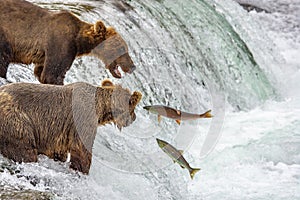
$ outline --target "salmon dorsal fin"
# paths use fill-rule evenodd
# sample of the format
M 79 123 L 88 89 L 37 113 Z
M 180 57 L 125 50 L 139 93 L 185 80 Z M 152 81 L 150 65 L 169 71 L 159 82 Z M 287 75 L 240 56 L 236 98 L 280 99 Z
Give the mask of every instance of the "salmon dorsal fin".
M 178 150 L 178 151 L 182 156 L 184 152 L 183 150 Z

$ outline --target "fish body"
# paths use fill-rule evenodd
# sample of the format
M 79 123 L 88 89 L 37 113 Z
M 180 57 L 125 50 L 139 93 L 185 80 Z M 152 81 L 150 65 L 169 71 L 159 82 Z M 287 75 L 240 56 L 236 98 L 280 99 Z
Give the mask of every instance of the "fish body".
M 183 152 L 182 150 L 178 150 L 174 147 L 168 143 L 164 141 L 157 138 L 156 139 L 159 146 L 173 161 L 178 163 L 182 168 L 184 168 L 188 169 L 191 178 L 192 180 L 196 172 L 197 172 L 201 169 L 199 168 L 194 168 L 190 167 L 189 163 L 186 161 L 182 154 L 183 154 Z
M 158 116 L 158 121 L 160 121 L 162 116 L 176 120 L 177 123 L 180 124 L 181 120 L 194 120 L 200 118 L 210 118 L 212 117 L 211 113 L 211 109 L 206 112 L 202 114 L 194 114 L 181 111 L 167 106 L 158 105 L 154 105 L 152 106 L 144 106 L 143 108 L 154 114 L 157 114 Z

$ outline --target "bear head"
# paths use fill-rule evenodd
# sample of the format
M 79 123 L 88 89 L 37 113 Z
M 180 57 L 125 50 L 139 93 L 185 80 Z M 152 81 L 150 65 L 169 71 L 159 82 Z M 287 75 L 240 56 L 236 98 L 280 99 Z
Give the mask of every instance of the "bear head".
M 77 35 L 76 42 L 77 52 L 77 56 L 82 56 L 82 55 L 90 53 L 92 49 L 105 40 L 107 29 L 103 22 L 102 21 L 98 21 L 94 24 L 82 23 L 79 34 Z
M 105 40 L 92 50 L 92 54 L 100 59 L 104 62 L 105 66 L 111 73 L 115 78 L 121 78 L 121 74 L 119 70 L 119 66 L 125 73 L 132 73 L 136 68 L 128 52 L 128 47 L 126 43 L 119 33 L 118 33 L 111 27 L 106 28 Z
M 134 111 L 136 106 L 140 101 L 142 97 L 141 93 L 136 91 L 131 94 L 129 90 L 123 88 L 119 85 L 113 85 L 110 81 L 106 80 L 102 82 L 102 87 L 97 88 L 100 96 L 105 98 L 105 102 L 100 102 L 100 106 L 105 110 L 99 113 L 98 120 L 99 125 L 103 125 L 107 123 L 114 123 L 120 130 L 124 127 L 129 126 L 136 119 L 136 115 Z

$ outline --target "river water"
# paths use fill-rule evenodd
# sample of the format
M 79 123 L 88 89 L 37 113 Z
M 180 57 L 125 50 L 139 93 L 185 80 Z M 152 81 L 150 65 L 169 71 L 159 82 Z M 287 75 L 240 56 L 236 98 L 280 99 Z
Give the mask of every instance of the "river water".
M 276 3 L 270 0 L 258 1 L 238 1 L 244 3 L 251 2 L 269 12 L 246 11 L 234 1 L 226 0 L 192 0 L 188 1 L 176 0 L 162 0 L 158 1 L 142 0 L 121 1 L 105 0 L 96 1 L 88 0 L 33 0 L 37 5 L 54 10 L 66 9 L 71 11 L 83 20 L 93 23 L 99 19 L 116 28 L 127 42 L 137 69 L 134 73 L 119 80 L 113 79 L 100 61 L 92 57 L 83 57 L 76 60 L 67 75 L 65 83 L 84 81 L 98 86 L 104 78 L 109 78 L 125 87 L 143 92 L 143 99 L 136 110 L 137 120 L 121 132 L 111 125 L 99 128 L 93 150 L 93 160 L 90 174 L 85 176 L 68 169 L 68 164 L 55 162 L 41 155 L 38 163 L 14 164 L 0 156 L 0 191 L 4 193 L 27 190 L 53 194 L 54 199 L 177 199 L 300 199 L 300 112 L 299 95 L 300 61 L 298 57 L 300 52 L 300 4 L 290 0 L 281 0 Z M 168 119 L 164 119 L 158 124 L 156 116 L 146 113 L 141 107 L 150 104 L 164 104 L 190 112 L 201 113 L 211 108 L 214 118 L 182 123 L 180 126 Z M 188 172 L 172 162 L 158 147 L 155 138 L 163 139 L 180 149 L 184 149 L 184 155 L 193 167 L 200 167 L 201 171 L 196 174 L 194 180 L 190 179 Z M 13 65 L 9 70 L 8 80 L 14 82 L 36 82 L 32 72 L 33 66 Z

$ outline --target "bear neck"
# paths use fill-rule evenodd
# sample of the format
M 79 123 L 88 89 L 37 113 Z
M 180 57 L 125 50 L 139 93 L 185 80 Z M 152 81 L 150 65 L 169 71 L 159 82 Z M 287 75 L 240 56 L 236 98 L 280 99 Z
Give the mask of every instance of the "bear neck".
M 109 88 L 104 88 L 98 87 L 97 90 L 96 98 L 97 100 L 96 109 L 96 113 L 98 117 L 98 124 L 100 125 L 104 125 L 113 122 L 113 116 L 111 106 L 111 97 L 113 93 L 113 88 L 107 87 Z

